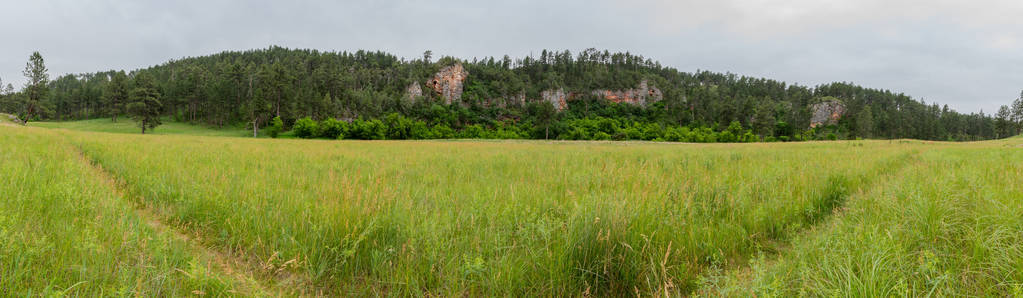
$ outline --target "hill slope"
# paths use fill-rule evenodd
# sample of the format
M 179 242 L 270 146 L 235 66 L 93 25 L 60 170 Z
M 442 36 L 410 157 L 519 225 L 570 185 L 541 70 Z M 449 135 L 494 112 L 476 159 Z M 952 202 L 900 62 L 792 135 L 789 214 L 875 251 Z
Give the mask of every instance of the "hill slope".
M 606 135 L 610 138 L 627 138 L 630 127 L 642 132 L 652 125 L 661 130 L 678 126 L 706 127 L 720 132 L 734 121 L 762 138 L 795 139 L 820 138 L 833 133 L 838 138 L 910 138 L 940 140 L 973 140 L 1003 137 L 1008 134 L 997 129 L 993 118 L 983 114 L 962 114 L 934 104 L 929 105 L 901 94 L 838 82 L 809 88 L 773 80 L 704 71 L 682 72 L 637 55 L 588 49 L 577 54 L 542 50 L 540 57 L 465 59 L 444 57 L 434 62 L 429 56 L 408 61 L 384 52 L 325 52 L 274 47 L 256 50 L 224 52 L 207 56 L 187 58 L 132 72 L 127 83 L 141 75 L 154 78 L 162 98 L 165 114 L 177 120 L 218 125 L 243 124 L 265 126 L 273 116 L 280 116 L 289 128 L 298 118 L 382 119 L 393 112 L 433 127 L 442 126 L 457 131 L 479 128 L 486 131 L 510 131 L 515 137 L 542 138 L 594 139 Z M 78 119 L 102 117 L 124 112 L 103 98 L 116 71 L 61 77 L 51 82 L 48 119 Z M 600 119 L 611 119 L 610 124 L 600 124 Z M 667 140 L 669 133 L 662 132 L 659 137 Z

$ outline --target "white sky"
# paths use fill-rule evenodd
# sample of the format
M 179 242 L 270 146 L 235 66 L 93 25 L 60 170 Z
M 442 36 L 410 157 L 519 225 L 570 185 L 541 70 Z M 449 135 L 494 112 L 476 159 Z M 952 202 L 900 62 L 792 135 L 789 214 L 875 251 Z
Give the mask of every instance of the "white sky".
M 967 112 L 984 111 L 989 114 L 1018 96 L 1023 86 L 1023 50 L 1023 1 L 941 1 L 822 0 L 772 1 L 759 0 L 692 1 L 647 0 L 643 1 L 317 1 L 18 1 L 0 0 L 0 79 L 20 87 L 24 81 L 21 72 L 32 50 L 43 54 L 53 79 L 62 74 L 146 67 L 177 58 L 279 45 L 284 47 L 329 50 L 382 50 L 406 57 L 418 57 L 426 50 L 462 58 L 509 55 L 519 57 L 545 49 L 570 50 L 574 53 L 589 47 L 640 54 L 684 71 L 707 70 L 770 78 L 805 85 L 843 81 L 900 92 Z

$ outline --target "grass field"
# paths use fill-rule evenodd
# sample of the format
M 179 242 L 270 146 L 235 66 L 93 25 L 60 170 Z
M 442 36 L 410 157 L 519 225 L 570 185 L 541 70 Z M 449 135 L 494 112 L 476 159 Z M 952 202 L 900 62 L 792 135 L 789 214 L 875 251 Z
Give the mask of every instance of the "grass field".
M 116 190 L 96 175 L 92 166 L 58 135 L 51 131 L 0 126 L 0 192 L 0 281 L 0 289 L 4 289 L 4 296 L 45 296 L 69 294 L 176 296 L 200 293 L 219 294 L 234 288 L 230 279 L 206 268 L 207 261 L 192 252 L 185 243 L 169 233 L 161 233 L 145 225 L 131 204 L 118 195 Z
M 104 132 L 113 133 L 138 134 L 142 131 L 133 120 L 123 118 L 114 123 L 110 118 L 105 118 L 77 121 L 55 122 L 30 122 L 28 126 L 48 128 L 57 128 L 80 131 Z M 147 130 L 147 134 L 164 135 L 220 136 L 225 137 L 252 137 L 252 131 L 241 128 L 232 127 L 218 128 L 211 128 L 185 123 L 172 121 L 168 118 L 164 118 L 161 125 L 151 131 Z
M 907 140 L 748 144 L 689 144 L 612 142 L 332 141 L 209 137 L 246 135 L 244 130 L 215 130 L 185 125 L 157 128 L 157 135 L 94 132 L 134 132 L 103 120 L 0 127 L 1 195 L 0 215 L 0 285 L 19 294 L 257 295 L 518 296 L 640 295 L 775 296 L 1010 296 L 1023 294 L 1023 138 L 971 143 L 924 142 Z

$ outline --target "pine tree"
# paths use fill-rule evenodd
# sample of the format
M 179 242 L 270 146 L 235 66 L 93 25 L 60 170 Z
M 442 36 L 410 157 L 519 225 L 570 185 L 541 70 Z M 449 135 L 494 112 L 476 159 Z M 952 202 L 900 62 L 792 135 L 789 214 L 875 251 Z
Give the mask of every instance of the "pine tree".
M 869 138 L 873 136 L 874 123 L 873 114 L 869 106 L 865 106 L 860 113 L 857 114 L 856 121 L 857 136 L 864 138 Z
M 8 83 L 4 88 L 0 89 L 0 93 L 3 93 L 2 99 L 3 99 L 0 103 L 0 111 L 7 111 L 13 113 L 14 110 L 15 100 L 14 88 L 12 84 Z
M 7 106 L 9 105 L 8 98 L 8 92 L 3 88 L 4 86 L 3 81 L 4 80 L 0 79 L 0 112 L 7 112 L 9 107 Z
M 997 137 L 1006 137 L 1011 136 L 1014 132 L 1013 124 L 1011 121 L 1011 115 L 1010 108 L 1005 105 L 1001 105 L 996 115 L 996 131 Z
M 24 90 L 25 96 L 24 111 L 22 119 L 24 125 L 34 117 L 45 112 L 42 101 L 46 96 L 49 90 L 48 85 L 49 79 L 45 65 L 44 60 L 37 50 L 30 57 L 23 72 L 28 81 Z
M 272 70 L 270 65 L 264 64 L 257 73 L 249 76 L 249 83 L 247 95 L 247 100 L 243 107 L 249 116 L 253 130 L 253 137 L 258 137 L 259 126 L 263 124 L 267 118 L 267 114 L 274 110 L 274 100 L 281 97 L 279 97 L 283 87 L 277 81 L 274 75 L 276 72 Z M 279 111 L 275 117 L 280 117 Z M 254 72 L 251 68 L 249 72 Z
M 156 89 L 151 77 L 146 74 L 140 74 L 136 79 L 136 87 L 132 90 L 131 97 L 131 102 L 126 108 L 132 119 L 136 121 L 142 130 L 144 135 L 147 129 L 153 129 L 161 124 L 160 115 L 162 111 L 162 105 L 160 101 L 160 94 Z
M 1014 134 L 1020 134 L 1020 131 L 1023 126 L 1023 93 L 1022 91 L 1020 97 L 1015 100 L 1012 105 L 1010 113 L 1010 119 L 1013 124 L 1014 128 Z
M 107 112 L 112 118 L 112 122 L 116 122 L 119 115 L 125 112 L 125 106 L 131 94 L 128 85 L 128 79 L 125 73 L 122 71 L 114 74 L 104 90 L 103 97 L 106 103 L 107 108 Z
M 771 101 L 766 101 L 758 107 L 757 107 L 753 117 L 751 125 L 758 135 L 763 137 L 768 136 L 774 136 L 774 129 L 777 123 L 776 117 L 774 115 L 773 106 Z

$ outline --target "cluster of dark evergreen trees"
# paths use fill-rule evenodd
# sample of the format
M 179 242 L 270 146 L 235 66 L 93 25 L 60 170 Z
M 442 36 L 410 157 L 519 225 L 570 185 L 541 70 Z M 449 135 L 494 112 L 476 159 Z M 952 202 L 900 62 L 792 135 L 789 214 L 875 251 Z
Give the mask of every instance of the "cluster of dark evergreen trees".
M 160 116 L 179 121 L 216 126 L 247 126 L 255 133 L 269 126 L 271 135 L 298 127 L 296 135 L 312 137 L 374 138 L 442 138 L 453 137 L 562 139 L 630 139 L 707 142 L 793 140 L 836 138 L 908 138 L 938 140 L 976 140 L 1018 135 L 1023 119 L 1023 103 L 1019 100 L 1011 107 L 1005 106 L 995 115 L 958 113 L 945 106 L 924 103 L 902 94 L 839 82 L 810 88 L 772 80 L 703 71 L 682 72 L 637 55 L 589 49 L 574 55 L 568 51 L 542 51 L 539 57 L 474 59 L 469 61 L 446 57 L 433 61 L 429 50 L 421 58 L 406 60 L 384 52 L 327 52 L 272 48 L 181 59 L 129 73 L 114 71 L 61 76 L 49 82 L 39 56 L 42 77 L 32 71 L 36 54 L 25 69 L 30 82 L 21 92 L 0 88 L 0 109 L 28 120 L 71 120 L 130 115 L 149 129 L 159 124 Z M 423 88 L 423 96 L 411 97 L 406 88 L 413 83 L 424 84 L 444 67 L 461 63 L 468 73 L 461 101 L 449 105 L 429 88 Z M 662 91 L 663 100 L 646 106 L 614 103 L 592 94 L 593 90 L 620 90 L 634 88 L 643 80 Z M 809 129 L 813 103 L 835 99 L 844 103 L 845 111 L 837 123 Z M 543 91 L 558 89 L 575 95 L 562 112 L 540 97 Z M 320 127 L 336 127 L 327 134 Z

